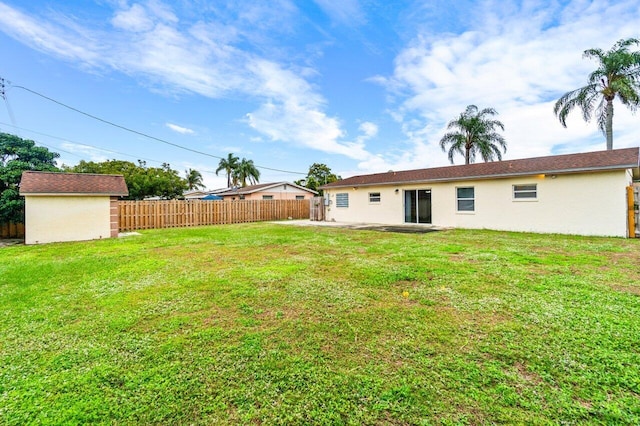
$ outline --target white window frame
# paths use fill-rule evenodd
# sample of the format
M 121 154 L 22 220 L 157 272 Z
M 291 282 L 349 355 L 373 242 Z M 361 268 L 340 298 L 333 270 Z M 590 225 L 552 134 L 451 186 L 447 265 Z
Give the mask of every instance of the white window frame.
M 335 204 L 336 208 L 348 208 L 349 206 L 349 193 L 344 192 L 346 193 L 336 193 L 336 202 Z
M 262 195 L 262 200 L 272 200 L 274 199 L 273 195 Z
M 297 200 L 304 200 L 305 198 L 305 196 L 303 195 L 296 195 L 295 198 Z
M 537 183 L 532 184 L 516 184 L 512 185 L 512 193 L 513 201 L 538 201 L 537 192 Z M 533 189 L 525 189 L 522 187 L 533 187 Z M 534 196 L 525 196 L 532 194 Z M 524 196 L 518 196 L 520 195 L 526 195 Z
M 466 213 L 468 214 L 475 213 L 475 186 L 462 186 L 460 187 L 456 187 L 456 211 L 459 213 Z M 459 189 L 473 189 L 473 197 L 469 198 L 464 198 L 459 196 Z M 472 208 L 468 209 L 460 210 L 460 201 L 472 201 Z
M 381 202 L 381 193 L 379 192 L 369 192 L 368 195 L 370 204 L 380 204 Z

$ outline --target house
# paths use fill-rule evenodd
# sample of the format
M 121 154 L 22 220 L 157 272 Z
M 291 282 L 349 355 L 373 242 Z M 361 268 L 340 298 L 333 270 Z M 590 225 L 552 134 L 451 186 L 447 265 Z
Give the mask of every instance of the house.
M 317 195 L 317 192 L 302 186 L 287 182 L 277 182 L 275 183 L 267 183 L 235 188 L 229 188 L 225 190 L 215 192 L 215 195 L 223 197 L 225 201 L 234 200 L 307 200 Z
M 223 197 L 216 195 L 216 193 L 222 190 L 205 191 L 201 190 L 191 190 L 193 191 L 188 191 L 183 194 L 185 200 L 199 200 L 210 201 L 223 200 Z
M 633 237 L 635 232 L 631 230 L 633 197 L 628 195 L 634 179 L 640 178 L 638 147 L 606 151 L 432 168 L 355 176 L 322 186 L 325 191 L 326 221 L 392 224 L 423 224 L 436 226 L 548 233 Z
M 20 194 L 25 196 L 25 244 L 31 244 L 85 240 L 118 237 L 118 197 L 128 195 L 128 188 L 122 175 L 108 175 L 26 171 L 22 175 L 20 186 Z
M 201 199 L 209 195 L 209 192 L 201 190 L 192 190 L 184 192 L 183 197 L 184 195 L 184 199 L 190 200 L 191 199 Z

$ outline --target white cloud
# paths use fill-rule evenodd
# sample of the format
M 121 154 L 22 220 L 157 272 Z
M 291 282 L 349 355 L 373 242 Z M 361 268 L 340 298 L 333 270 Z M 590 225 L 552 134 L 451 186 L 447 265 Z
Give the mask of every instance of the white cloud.
M 363 132 L 363 137 L 367 139 L 374 137 L 378 134 L 378 127 L 375 123 L 369 122 L 364 122 L 359 125 L 359 130 Z
M 174 131 L 181 134 L 190 135 L 195 134 L 195 131 L 189 128 L 183 127 L 175 124 L 169 123 L 165 123 L 165 126 Z
M 240 94 L 251 96 L 262 104 L 256 110 L 247 114 L 247 123 L 257 132 L 274 140 L 364 160 L 372 155 L 365 151 L 363 143 L 343 141 L 345 133 L 339 120 L 325 113 L 325 100 L 307 79 L 318 75 L 311 68 L 280 64 L 239 48 L 244 37 L 253 41 L 260 39 L 260 30 L 249 36 L 248 26 L 258 27 L 266 34 L 280 27 L 286 32 L 286 24 L 282 24 L 281 14 L 291 17 L 297 10 L 294 4 L 287 0 L 280 0 L 277 8 L 266 8 L 257 3 L 250 7 L 238 6 L 236 27 L 218 22 L 213 24 L 181 22 L 166 4 L 156 1 L 128 5 L 115 10 L 110 24 L 118 31 L 113 33 L 112 28 L 98 29 L 81 28 L 75 21 L 72 25 L 83 30 L 72 30 L 70 26 L 28 16 L 0 2 L 0 22 L 11 36 L 41 50 L 90 67 L 107 67 L 152 82 L 157 89 L 178 92 L 191 92 L 214 98 Z M 167 124 L 172 130 L 182 133 L 191 133 L 185 127 Z
M 138 4 L 133 4 L 129 9 L 117 11 L 114 16 L 111 22 L 115 27 L 126 31 L 139 32 L 150 30 L 154 24 L 152 20 L 148 17 L 144 8 Z
M 356 25 L 361 25 L 366 22 L 366 18 L 358 0 L 343 0 L 339 1 L 329 0 L 313 0 L 331 19 L 341 24 L 346 24 L 351 26 Z
M 61 148 L 69 152 L 80 155 L 84 158 L 88 158 L 89 161 L 102 162 L 107 160 L 112 157 L 113 157 L 113 153 L 107 151 L 81 144 L 73 143 L 69 142 L 65 142 L 61 144 Z
M 71 61 L 78 61 L 84 66 L 99 66 L 101 60 L 100 55 L 100 45 L 94 39 L 86 37 L 82 33 L 77 33 L 75 28 L 71 25 L 66 31 L 60 32 L 58 26 L 52 23 L 33 18 L 0 2 L 0 26 L 7 34 L 37 50 L 55 55 Z M 77 43 L 77 37 L 83 38 L 81 43 Z
M 575 0 L 562 9 L 547 2 L 525 3 L 520 7 L 510 2 L 494 8 L 486 1 L 477 10 L 466 13 L 483 13 L 479 24 L 463 33 L 437 35 L 421 32 L 396 56 L 393 76 L 377 76 L 373 80 L 384 85 L 398 102 L 392 113 L 402 124 L 406 136 L 414 143 L 415 165 L 421 167 L 446 163 L 446 156 L 437 145 L 448 121 L 456 117 L 469 103 L 482 107 L 493 107 L 501 114 L 497 117 L 505 124 L 508 146 L 507 159 L 555 153 L 569 148 L 572 152 L 604 149 L 604 140 L 594 123 L 584 124 L 579 111 L 571 114 L 567 130 L 562 127 L 552 111 L 555 100 L 565 92 L 582 86 L 595 63 L 582 59 L 582 51 L 593 46 L 608 49 L 618 39 L 636 35 L 640 14 L 636 1 L 605 2 L 599 1 L 588 3 Z M 632 123 L 622 105 L 617 105 L 614 123 L 614 146 L 623 147 L 631 144 L 626 125 L 639 130 L 637 122 Z M 418 154 L 426 151 L 439 154 L 427 159 Z

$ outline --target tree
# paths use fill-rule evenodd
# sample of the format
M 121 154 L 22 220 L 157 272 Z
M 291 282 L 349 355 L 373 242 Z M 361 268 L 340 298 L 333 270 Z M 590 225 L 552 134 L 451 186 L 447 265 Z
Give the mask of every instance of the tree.
M 233 155 L 233 153 L 229 153 L 227 158 L 222 158 L 219 163 L 218 167 L 216 170 L 216 175 L 218 175 L 220 171 L 225 171 L 227 178 L 227 187 L 230 188 L 232 184 L 232 180 L 234 172 L 238 166 L 239 158 Z
M 189 190 L 194 190 L 206 187 L 203 183 L 203 178 L 202 174 L 198 171 L 194 169 L 189 169 L 185 171 L 186 175 L 186 179 L 185 177 L 187 188 Z
M 154 167 L 147 167 L 146 162 L 138 160 L 138 166 L 132 162 L 112 159 L 102 162 L 90 162 L 82 161 L 77 165 L 72 167 L 62 166 L 65 171 L 80 173 L 117 174 L 122 174 L 128 187 L 129 193 L 128 199 L 135 199 L 139 200 L 149 197 L 160 197 L 164 199 L 170 199 L 182 197 L 183 193 L 187 188 L 187 184 L 186 180 L 180 177 L 178 171 L 172 169 L 168 163 L 163 163 L 160 168 Z
M 252 160 L 247 160 L 243 158 L 237 166 L 233 173 L 233 177 L 234 185 L 239 183 L 243 187 L 247 186 L 247 180 L 251 185 L 259 183 L 260 172 L 255 166 Z
M 22 223 L 24 219 L 24 198 L 19 195 L 19 185 L 23 171 L 31 170 L 36 171 L 59 171 L 55 164 L 54 159 L 59 157 L 59 153 L 51 152 L 46 148 L 38 146 L 31 140 L 26 140 L 14 135 L 4 133 L 0 133 L 0 222 L 9 222 Z
M 463 113 L 456 119 L 448 122 L 447 130 L 456 129 L 445 134 L 440 141 L 440 147 L 446 152 L 446 146 L 450 145 L 448 153 L 449 161 L 453 164 L 454 155 L 458 153 L 465 156 L 465 164 L 469 164 L 475 161 L 475 157 L 478 153 L 485 162 L 502 159 L 501 148 L 506 153 L 506 142 L 496 129 L 504 130 L 504 125 L 499 121 L 490 118 L 498 114 L 494 108 L 486 108 L 480 111 L 476 105 L 469 105 Z
M 567 116 L 576 106 L 580 108 L 585 121 L 589 122 L 594 112 L 597 118 L 599 129 L 606 135 L 606 145 L 607 151 L 613 149 L 613 102 L 616 97 L 634 113 L 640 104 L 640 51 L 630 52 L 629 47 L 640 44 L 640 40 L 633 38 L 619 40 L 609 51 L 605 52 L 600 49 L 589 49 L 584 51 L 583 57 L 594 58 L 598 61 L 598 68 L 589 75 L 587 85 L 566 93 L 555 103 L 554 112 L 563 126 L 567 128 L 566 121 Z
M 341 180 L 340 176 L 335 175 L 327 165 L 320 163 L 313 163 L 309 168 L 307 176 L 302 180 L 295 181 L 294 183 L 304 186 L 312 190 L 317 191 L 322 195 L 323 191 L 317 188 L 323 185 Z

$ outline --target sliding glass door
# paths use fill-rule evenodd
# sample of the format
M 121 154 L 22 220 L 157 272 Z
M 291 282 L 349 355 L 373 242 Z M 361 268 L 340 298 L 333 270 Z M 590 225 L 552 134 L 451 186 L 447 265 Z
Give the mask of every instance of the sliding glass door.
M 431 190 L 420 189 L 422 190 L 404 190 L 404 201 L 405 223 L 421 223 L 430 224 L 432 223 L 431 212 Z

